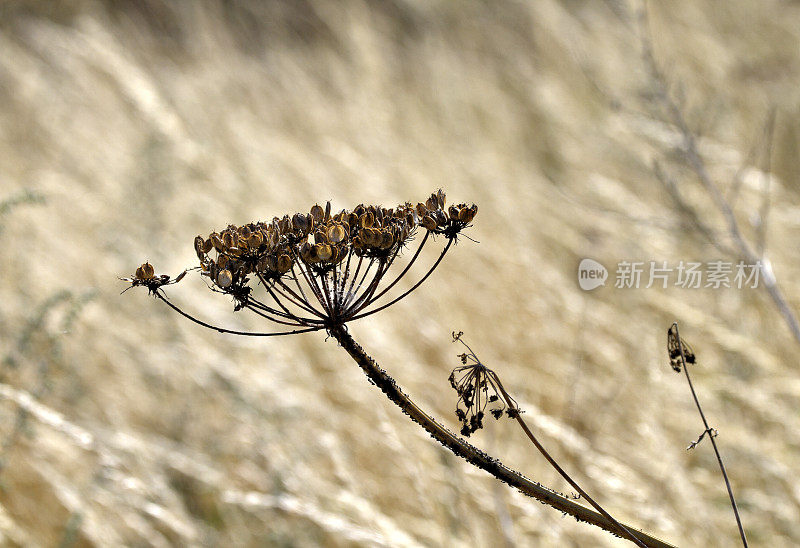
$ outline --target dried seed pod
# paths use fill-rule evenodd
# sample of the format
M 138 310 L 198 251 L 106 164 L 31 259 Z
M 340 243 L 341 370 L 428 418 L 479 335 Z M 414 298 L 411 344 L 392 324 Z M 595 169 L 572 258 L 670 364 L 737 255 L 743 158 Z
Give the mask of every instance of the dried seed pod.
M 382 240 L 379 246 L 383 249 L 387 249 L 391 248 L 394 243 L 394 238 L 391 232 L 386 231 L 382 235 Z
M 236 242 L 235 241 L 234 236 L 231 232 L 226 230 L 222 235 L 222 241 L 225 248 L 229 248 L 234 246 Z
M 454 220 L 458 220 L 459 218 L 459 212 L 460 212 L 459 208 L 453 205 L 451 205 L 448 210 L 449 215 L 450 219 Z
M 251 234 L 247 242 L 251 249 L 258 249 L 263 242 L 263 237 L 261 231 L 256 231 Z
M 226 269 L 222 269 L 217 275 L 217 283 L 220 287 L 225 288 L 229 288 L 233 281 L 232 273 Z
M 307 234 L 309 231 L 309 222 L 307 217 L 300 213 L 296 213 L 292 218 L 292 226 L 294 230 L 302 233 L 303 234 Z
M 216 233 L 212 233 L 210 237 L 210 239 L 215 250 L 219 252 L 223 250 L 224 250 L 224 245 L 222 240 L 218 234 Z
M 217 259 L 217 264 L 219 268 L 223 269 L 227 267 L 230 261 L 230 259 L 228 255 L 220 255 Z
M 375 223 L 375 219 L 374 214 L 370 211 L 369 211 L 361 215 L 360 220 L 360 224 L 362 228 L 371 228 Z
M 313 246 L 306 240 L 300 247 L 300 256 L 303 260 L 307 262 L 310 255 L 310 252 Z
M 437 226 L 437 224 L 433 217 L 429 215 L 425 215 L 422 219 L 421 224 L 423 227 L 429 230 L 435 230 Z
M 292 267 L 293 262 L 291 258 L 286 254 L 282 254 L 277 260 L 276 269 L 280 274 L 284 274 L 289 271 Z
M 445 205 L 446 200 L 445 193 L 442 189 L 438 189 L 435 196 L 437 201 L 438 207 L 439 209 L 443 209 Z
M 246 225 L 239 229 L 239 233 L 240 239 L 247 240 L 248 240 L 251 234 L 252 233 L 250 228 Z
M 418 203 L 415 208 L 418 216 L 421 218 L 423 217 L 427 214 L 428 208 L 422 203 Z
M 318 263 L 321 260 L 318 253 L 318 245 L 322 245 L 320 244 L 316 245 L 311 246 L 307 255 L 304 259 L 307 263 L 312 264 Z
M 340 224 L 333 224 L 327 228 L 326 233 L 328 240 L 333 243 L 338 243 L 345 239 L 346 235 L 344 227 Z
M 314 233 L 314 240 L 316 244 L 322 244 L 327 243 L 328 239 L 324 230 L 318 230 L 318 231 Z
M 198 259 L 203 260 L 205 253 L 203 250 L 204 244 L 204 239 L 198 235 L 194 241 L 194 245 Z
M 204 254 L 210 252 L 213 247 L 213 244 L 210 238 L 205 240 L 202 246 L 202 250 Z
M 317 251 L 317 255 L 321 261 L 325 261 L 329 260 L 332 256 L 332 249 L 330 245 L 324 244 L 316 244 L 315 247 Z
M 311 208 L 310 213 L 316 225 L 323 222 L 325 215 L 323 208 L 317 204 L 316 204 Z
M 327 201 L 325 209 L 324 221 L 326 222 L 330 220 L 331 218 L 331 202 Z

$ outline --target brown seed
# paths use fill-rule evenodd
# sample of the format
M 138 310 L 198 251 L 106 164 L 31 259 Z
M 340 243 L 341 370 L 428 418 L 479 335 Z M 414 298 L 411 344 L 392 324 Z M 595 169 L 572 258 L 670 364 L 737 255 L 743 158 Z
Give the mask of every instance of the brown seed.
M 375 223 L 375 219 L 374 214 L 370 211 L 369 211 L 361 215 L 360 219 L 360 223 L 361 227 L 366 228 L 371 228 Z
M 436 197 L 439 208 L 442 209 L 444 208 L 446 200 L 445 193 L 442 189 L 438 189 L 436 193 Z
M 218 234 L 216 233 L 212 233 L 210 237 L 213 246 L 215 250 L 219 252 L 223 250 L 224 250 L 224 244 L 222 240 Z
M 210 252 L 213 247 L 213 244 L 210 238 L 205 240 L 202 247 L 202 252 L 206 253 Z
M 318 244 L 314 246 L 317 250 L 317 255 L 321 261 L 325 261 L 329 260 L 332 256 L 332 247 L 326 244 Z
M 318 224 L 323 222 L 325 214 L 323 208 L 316 203 L 311 209 L 310 213 L 314 220 L 315 224 Z
M 219 272 L 217 276 L 217 282 L 220 287 L 225 288 L 229 287 L 232 283 L 233 280 L 231 272 L 225 269 Z
M 437 226 L 437 224 L 433 217 L 429 215 L 425 215 L 421 221 L 421 225 L 425 228 L 429 230 L 435 230 Z
M 331 219 L 331 202 L 327 201 L 325 210 L 324 221 L 326 222 Z
M 302 233 L 307 235 L 309 227 L 309 222 L 307 217 L 300 213 L 298 213 L 293 216 L 292 221 L 292 225 L 294 230 Z
M 230 260 L 228 255 L 222 255 L 219 256 L 217 260 L 217 264 L 219 268 L 223 269 L 229 264 Z
M 394 239 L 392 233 L 388 232 L 384 232 L 382 235 L 382 241 L 380 245 L 381 249 L 387 249 L 391 247 L 394 243 Z
M 459 216 L 459 208 L 455 206 L 451 205 L 449 208 L 448 212 L 450 217 L 450 219 L 457 220 L 458 220 Z
M 205 254 L 203 251 L 204 239 L 198 235 L 194 241 L 194 245 L 198 259 L 202 260 Z
M 251 249 L 258 249 L 263 242 L 263 237 L 261 232 L 257 231 L 252 233 L 249 238 L 247 243 Z
M 277 263 L 277 271 L 282 274 L 286 273 L 291 269 L 292 265 L 292 260 L 289 255 L 283 254 L 278 258 Z
M 226 230 L 222 235 L 222 241 L 225 248 L 229 248 L 234 246 L 235 245 L 235 241 L 232 233 Z
M 326 234 L 329 241 L 333 243 L 338 243 L 342 241 L 346 236 L 344 227 L 340 224 L 335 224 L 328 227 Z

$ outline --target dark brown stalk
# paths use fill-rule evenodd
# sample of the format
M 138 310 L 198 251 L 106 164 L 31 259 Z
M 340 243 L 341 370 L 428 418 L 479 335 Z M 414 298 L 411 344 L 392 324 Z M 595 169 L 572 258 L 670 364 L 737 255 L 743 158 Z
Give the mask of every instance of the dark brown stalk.
M 700 404 L 691 380 L 686 362 L 686 358 L 684 350 L 684 345 L 679 333 L 677 322 L 673 322 L 672 328 L 679 343 L 680 356 L 683 370 L 686 376 L 693 398 L 705 427 L 704 434 L 707 433 L 710 440 L 718 462 L 726 486 L 737 524 L 741 540 L 745 548 L 747 548 L 748 544 L 730 482 L 728 476 L 715 440 L 714 430 L 709 425 Z M 689 447 L 694 447 L 695 443 Z
M 374 361 L 349 334 L 344 326 L 333 326 L 328 331 L 350 355 L 374 384 L 382 390 L 384 394 L 415 422 L 421 426 L 435 439 L 455 454 L 525 494 L 574 517 L 579 521 L 590 523 L 615 535 L 620 535 L 620 528 L 605 516 L 556 493 L 538 483 L 507 467 L 500 462 L 454 434 L 417 406 L 400 388 L 391 376 Z M 630 526 L 623 526 L 628 530 L 633 531 L 644 546 L 662 548 L 673 546 Z

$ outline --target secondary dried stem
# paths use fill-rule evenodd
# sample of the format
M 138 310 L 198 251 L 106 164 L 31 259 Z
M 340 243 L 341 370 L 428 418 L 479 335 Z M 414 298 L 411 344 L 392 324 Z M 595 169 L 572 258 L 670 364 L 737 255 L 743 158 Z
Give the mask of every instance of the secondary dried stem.
M 671 328 L 674 332 L 675 339 L 679 341 L 678 346 L 682 367 L 687 379 L 693 398 L 705 427 L 704 434 L 707 432 L 715 453 L 726 486 L 737 524 L 739 532 L 743 545 L 747 548 L 748 544 L 730 482 L 713 434 L 714 430 L 710 427 L 700 404 L 692 383 L 687 366 L 687 361 L 684 343 L 680 337 L 677 322 L 674 322 Z M 701 440 L 702 434 L 695 444 Z M 689 448 L 694 447 L 691 444 Z
M 618 536 L 620 531 L 616 524 L 601 514 L 576 503 L 523 476 L 454 434 L 417 406 L 400 388 L 391 376 L 374 361 L 349 334 L 344 326 L 335 326 L 328 331 L 349 354 L 376 386 L 407 415 L 426 430 L 431 436 L 455 454 L 525 494 L 574 517 L 579 521 L 590 523 Z M 628 530 L 635 531 L 637 536 L 645 547 L 668 547 L 672 545 L 629 526 L 623 525 Z

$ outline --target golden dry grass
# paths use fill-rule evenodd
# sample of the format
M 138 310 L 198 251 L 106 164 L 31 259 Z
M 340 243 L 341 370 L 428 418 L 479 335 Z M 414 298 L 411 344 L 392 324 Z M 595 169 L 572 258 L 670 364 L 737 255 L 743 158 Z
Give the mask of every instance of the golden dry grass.
M 652 99 L 653 83 L 641 59 L 636 19 L 628 2 L 281 2 L 179 3 L 151 1 L 127 5 L 86 0 L 68 3 L 6 2 L 0 5 L 0 201 L 32 192 L 46 202 L 16 205 L 1 216 L 0 339 L 2 343 L 0 539 L 8 545 L 498 546 L 588 546 L 625 544 L 520 495 L 444 451 L 386 400 L 337 346 L 319 333 L 269 340 L 228 337 L 201 330 L 136 290 L 125 294 L 115 276 L 128 275 L 145 259 L 173 275 L 193 263 L 192 237 L 224 226 L 301 210 L 330 198 L 335 207 L 420 200 L 441 186 L 453 201 L 474 201 L 481 207 L 471 234 L 480 244 L 463 239 L 429 281 L 405 301 L 349 329 L 419 403 L 455 428 L 455 398 L 445 379 L 458 360 L 448 333 L 460 328 L 483 360 L 495 368 L 553 454 L 613 515 L 682 546 L 735 545 L 738 536 L 710 446 L 683 451 L 702 428 L 683 379 L 673 374 L 665 356 L 666 327 L 676 319 L 701 360 L 693 375 L 722 449 L 752 545 L 784 546 L 800 544 L 798 344 L 764 291 L 606 288 L 582 293 L 574 272 L 581 257 L 594 257 L 612 268 L 620 260 L 712 261 L 720 255 L 680 217 L 651 167 L 660 157 L 709 224 L 723 226 L 711 202 L 674 153 L 676 134 Z M 763 126 L 771 107 L 776 109 L 767 254 L 794 310 L 800 309 L 797 243 L 800 230 L 800 87 L 800 7 L 790 1 L 661 2 L 650 6 L 656 56 L 680 97 L 715 181 L 726 189 L 739 167 L 746 167 L 737 213 L 751 238 L 753 213 L 758 211 L 763 156 L 748 160 L 749 150 L 765 146 Z M 507 420 L 474 436 L 478 444 L 525 474 L 559 490 L 568 490 Z M 231 327 L 259 328 L 191 276 L 169 293 L 193 313 Z

